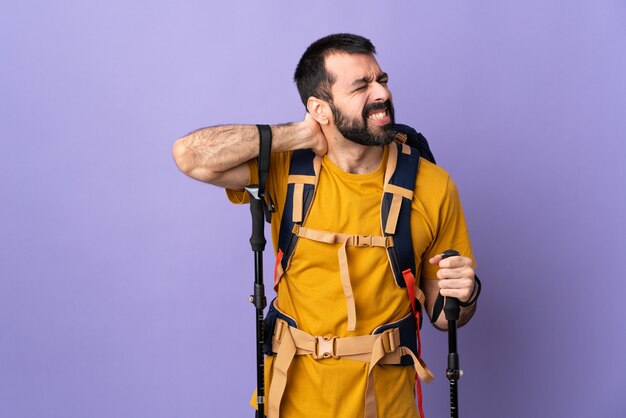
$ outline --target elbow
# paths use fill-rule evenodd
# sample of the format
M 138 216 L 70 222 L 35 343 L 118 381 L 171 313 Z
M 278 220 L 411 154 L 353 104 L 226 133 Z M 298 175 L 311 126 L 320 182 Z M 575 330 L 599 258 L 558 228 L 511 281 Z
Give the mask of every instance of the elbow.
M 184 143 L 183 138 L 179 138 L 174 144 L 172 150 L 172 154 L 175 162 L 177 166 L 181 171 L 187 175 L 191 175 L 193 168 L 193 159 L 190 152 L 187 148 Z
M 188 148 L 185 142 L 185 138 L 179 138 L 174 144 L 172 150 L 173 158 L 178 168 L 186 175 L 197 180 L 213 184 L 219 177 L 219 173 L 213 171 L 206 167 L 204 167 L 198 164 L 198 160 L 196 154 Z
M 448 325 L 447 321 L 437 321 L 432 323 L 433 327 L 437 330 L 443 332 L 447 332 L 448 330 Z

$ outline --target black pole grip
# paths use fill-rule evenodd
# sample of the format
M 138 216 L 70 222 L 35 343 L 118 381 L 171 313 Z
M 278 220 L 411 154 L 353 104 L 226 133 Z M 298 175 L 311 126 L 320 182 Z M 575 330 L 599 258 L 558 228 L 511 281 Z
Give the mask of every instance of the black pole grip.
M 450 297 L 446 297 L 446 300 L 444 310 L 445 316 L 448 321 L 453 320 L 455 321 L 459 319 L 460 313 L 460 308 L 458 299 Z M 442 255 L 442 260 L 453 256 L 459 256 L 460 254 L 458 251 L 451 249 L 445 251 Z
M 250 196 L 250 210 L 252 217 L 252 234 L 250 238 L 250 243 L 253 251 L 264 251 L 266 243 L 266 240 L 264 234 L 264 203 L 263 196 L 255 196 L 253 193 L 249 192 Z

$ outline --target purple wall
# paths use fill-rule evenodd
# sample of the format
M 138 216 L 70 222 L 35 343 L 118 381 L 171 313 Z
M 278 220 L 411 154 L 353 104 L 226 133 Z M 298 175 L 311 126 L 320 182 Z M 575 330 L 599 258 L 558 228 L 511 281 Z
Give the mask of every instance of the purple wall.
M 229 206 L 222 191 L 185 178 L 174 166 L 170 152 L 174 139 L 197 127 L 230 122 L 282 122 L 302 119 L 303 111 L 290 77 L 300 55 L 310 42 L 327 33 L 349 31 L 368 35 L 379 48 L 379 62 L 390 75 L 399 120 L 417 126 L 429 139 L 439 161 L 458 182 L 485 286 L 477 318 L 459 333 L 461 362 L 466 374 L 459 385 L 462 417 L 613 417 L 626 415 L 626 329 L 624 322 L 626 231 L 626 7 L 623 1 L 490 1 L 406 2 L 320 1 L 305 8 L 300 2 L 203 2 L 135 1 L 83 2 L 18 1 L 5 4 L 0 17 L 0 212 L 0 416 L 9 418 L 212 417 L 253 416 L 246 402 L 254 385 L 254 311 L 247 301 L 252 281 L 252 257 L 247 243 L 250 222 L 247 208 Z M 447 417 L 447 382 L 444 376 L 446 336 L 426 327 L 424 355 L 438 375 L 437 382 L 425 387 L 427 417 Z

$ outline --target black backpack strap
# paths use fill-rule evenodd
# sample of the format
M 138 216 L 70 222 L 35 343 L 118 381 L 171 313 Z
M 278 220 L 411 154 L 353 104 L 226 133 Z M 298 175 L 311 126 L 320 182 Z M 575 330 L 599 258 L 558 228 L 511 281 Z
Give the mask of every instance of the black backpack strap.
M 293 233 L 295 225 L 302 225 L 308 214 L 314 197 L 321 164 L 321 160 L 311 149 L 293 151 L 289 171 L 287 194 L 284 205 L 278 240 L 278 250 L 275 275 L 275 284 L 277 284 L 281 276 L 288 267 L 299 237 Z
M 389 145 L 388 168 L 385 177 L 384 191 L 381 206 L 381 213 L 382 227 L 384 235 L 393 237 L 394 245 L 387 249 L 396 284 L 400 287 L 406 287 L 403 272 L 409 269 L 414 276 L 416 271 L 410 225 L 411 206 L 416 177 L 419 169 L 419 151 L 405 144 L 393 143 Z M 396 165 L 392 173 L 388 172 Z
M 387 252 L 390 264 L 396 284 L 400 287 L 406 288 L 408 293 L 413 312 L 420 328 L 422 324 L 421 301 L 416 292 L 422 293 L 416 286 L 416 269 L 410 225 L 411 209 L 416 178 L 418 173 L 420 156 L 417 150 L 403 143 L 398 142 L 390 144 L 381 208 L 381 217 L 384 236 L 392 237 L 394 245 L 387 248 Z
M 401 124 L 395 124 L 396 131 L 403 134 L 407 136 L 406 144 L 418 150 L 420 156 L 433 163 L 436 164 L 435 158 L 431 151 L 427 140 L 422 134 L 418 132 L 413 128 L 407 125 Z

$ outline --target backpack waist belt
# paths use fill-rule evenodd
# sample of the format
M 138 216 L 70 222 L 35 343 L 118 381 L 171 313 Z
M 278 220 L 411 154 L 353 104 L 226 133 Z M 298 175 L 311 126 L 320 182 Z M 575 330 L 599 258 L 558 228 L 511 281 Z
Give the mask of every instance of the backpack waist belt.
M 431 372 L 423 361 L 417 357 L 413 349 L 403 344 L 404 340 L 414 341 L 415 322 L 411 312 L 399 321 L 379 327 L 370 335 L 350 337 L 330 337 L 314 336 L 298 329 L 292 319 L 283 314 L 279 313 L 275 320 L 275 324 L 271 342 L 271 352 L 276 354 L 268 401 L 268 418 L 279 418 L 281 400 L 286 386 L 288 370 L 295 355 L 310 355 L 313 359 L 320 360 L 331 358 L 342 358 L 369 363 L 365 397 L 365 418 L 377 418 L 377 412 L 372 369 L 378 364 L 397 365 L 407 364 L 402 358 L 407 355 L 412 360 L 412 364 L 418 376 L 425 382 L 430 382 L 434 378 Z M 413 336 L 406 335 L 412 327 Z M 273 302 L 272 307 L 277 310 Z

